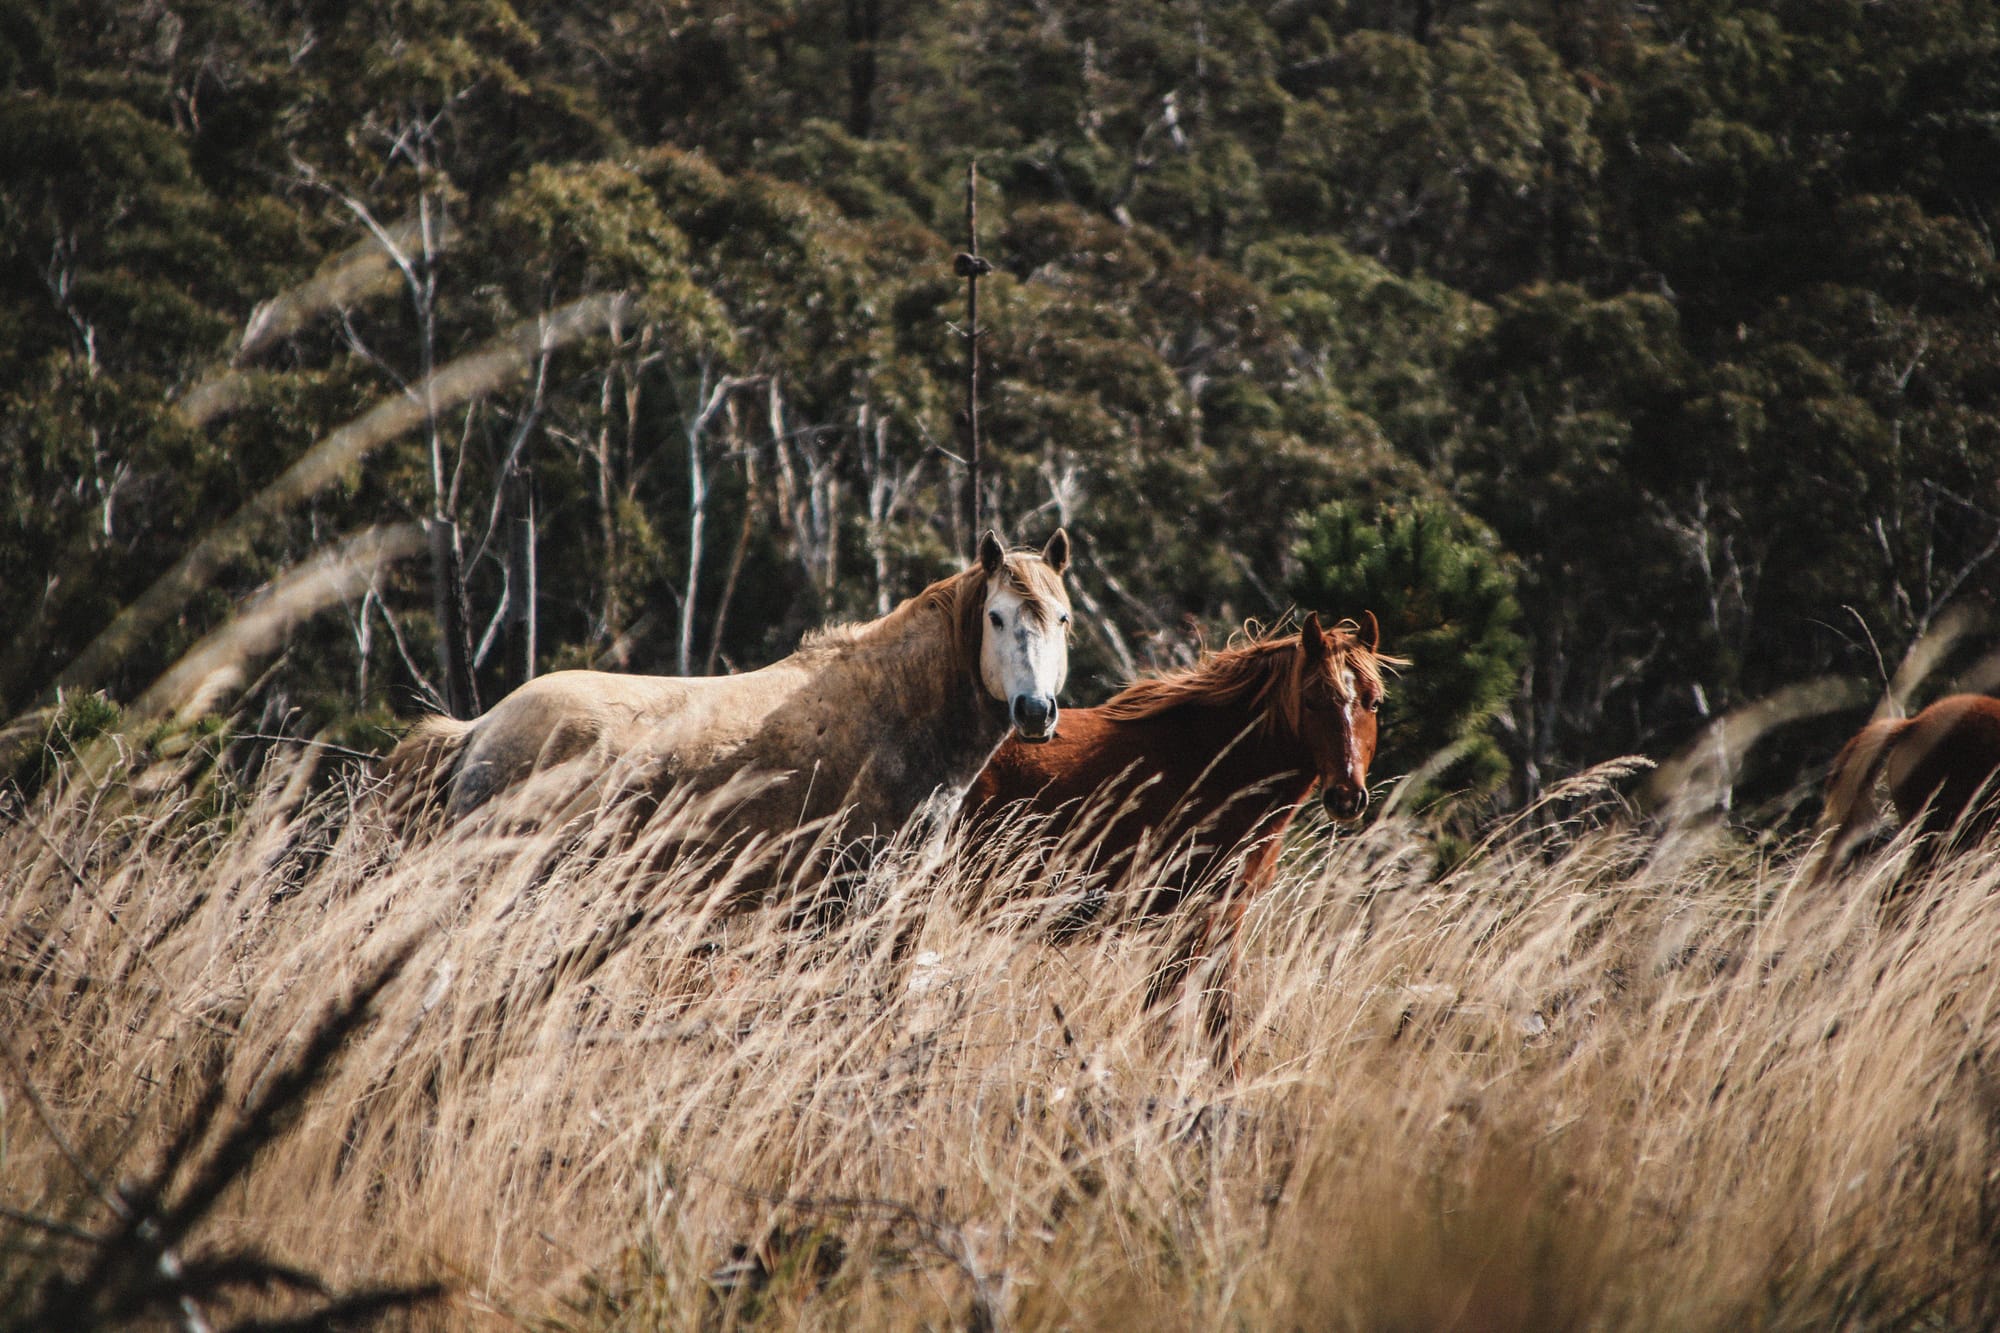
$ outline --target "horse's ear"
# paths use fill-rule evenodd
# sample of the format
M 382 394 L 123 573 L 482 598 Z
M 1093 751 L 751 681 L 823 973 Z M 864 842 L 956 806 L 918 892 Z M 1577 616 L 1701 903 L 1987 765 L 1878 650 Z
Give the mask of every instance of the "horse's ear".
M 996 572 L 1004 563 L 1005 551 L 993 529 L 988 528 L 980 540 L 978 551 L 980 562 L 985 572 L 990 575 Z
M 1300 643 L 1308 664 L 1317 664 L 1328 656 L 1328 648 L 1317 611 L 1309 613 L 1301 631 Z
M 1058 576 L 1066 570 L 1070 557 L 1070 543 L 1065 530 L 1059 527 L 1048 540 L 1042 552 L 1043 559 Z
M 1380 634 L 1379 624 L 1376 617 L 1372 610 L 1364 610 L 1362 613 L 1366 647 L 1371 654 L 1379 653 Z

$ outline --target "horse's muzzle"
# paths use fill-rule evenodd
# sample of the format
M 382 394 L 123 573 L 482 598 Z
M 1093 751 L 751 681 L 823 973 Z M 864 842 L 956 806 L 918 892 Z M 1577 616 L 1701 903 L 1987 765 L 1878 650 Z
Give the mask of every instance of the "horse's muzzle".
M 1016 695 L 1011 706 L 1012 721 L 1021 740 L 1033 743 L 1048 741 L 1054 734 L 1058 711 L 1057 704 L 1052 696 Z
M 1322 803 L 1328 814 L 1339 820 L 1350 821 L 1360 817 L 1369 803 L 1368 791 L 1363 787 L 1333 786 L 1324 787 L 1322 794 Z

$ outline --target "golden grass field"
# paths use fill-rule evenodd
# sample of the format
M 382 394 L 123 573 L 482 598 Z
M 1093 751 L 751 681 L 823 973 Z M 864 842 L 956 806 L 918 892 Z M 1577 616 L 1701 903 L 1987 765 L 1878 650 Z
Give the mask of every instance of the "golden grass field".
M 1614 769 L 1581 779 L 1439 879 L 1416 827 L 1392 819 L 1351 834 L 1304 827 L 1273 890 L 1250 908 L 1240 970 L 1241 1074 L 1211 1068 L 1190 1011 L 1155 1022 L 1139 1002 L 1166 935 L 1131 927 L 1055 942 L 1041 922 L 1059 910 L 1009 840 L 883 855 L 843 920 L 813 928 L 712 911 L 715 866 L 637 872 L 653 846 L 501 835 L 398 847 L 339 784 L 306 798 L 301 759 L 278 754 L 253 791 L 177 786 L 171 773 L 75 763 L 0 826 L 6 973 L 0 988 L 0 1325 L 22 1327 L 579 1329 L 790 1328 L 1543 1330 L 1970 1329 L 2000 1325 L 2000 861 L 1969 857 L 1917 881 L 1888 921 L 1877 908 L 1893 858 L 1808 893 L 1802 846 L 1760 845 L 1720 827 L 1664 833 L 1624 812 Z

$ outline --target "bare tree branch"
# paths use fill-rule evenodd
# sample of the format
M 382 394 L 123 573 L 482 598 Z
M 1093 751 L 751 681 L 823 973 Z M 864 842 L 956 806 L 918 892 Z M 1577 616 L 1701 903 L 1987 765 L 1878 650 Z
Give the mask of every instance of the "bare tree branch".
M 132 714 L 143 719 L 171 714 L 182 720 L 208 710 L 224 694 L 242 683 L 246 663 L 281 646 L 295 626 L 333 603 L 365 594 L 382 569 L 423 549 L 423 531 L 417 524 L 403 524 L 368 529 L 286 572 L 240 609 L 234 618 L 204 638 L 155 681 L 132 705 Z
M 400 283 L 403 253 L 419 241 L 420 221 L 408 219 L 384 226 L 362 211 L 371 236 L 336 255 L 305 281 L 261 303 L 252 311 L 228 366 L 205 377 L 178 401 L 177 409 L 183 419 L 198 429 L 238 405 L 252 379 L 241 367 L 278 342 L 298 332 L 314 319 L 387 295 Z M 454 227 L 441 228 L 434 239 L 441 250 L 459 239 Z
M 279 477 L 189 549 L 179 562 L 127 607 L 62 671 L 51 689 L 93 688 L 137 645 L 153 633 L 288 510 L 337 481 L 376 450 L 425 422 L 425 411 L 411 396 L 398 394 L 378 401 L 370 410 L 316 443 Z M 631 298 L 624 293 L 598 293 L 515 326 L 479 350 L 444 365 L 431 376 L 426 395 L 437 405 L 451 405 L 489 394 L 506 381 L 527 371 L 539 353 L 594 335 L 626 312 Z
M 711 422 L 736 390 L 755 381 L 740 377 L 723 377 L 708 385 L 709 367 L 705 365 L 702 370 L 703 386 L 707 391 L 704 403 L 686 425 L 690 518 L 688 561 L 685 590 L 682 600 L 677 655 L 677 671 L 682 677 L 692 673 L 694 622 L 706 524 L 708 495 L 707 470 L 702 450 L 702 440 Z

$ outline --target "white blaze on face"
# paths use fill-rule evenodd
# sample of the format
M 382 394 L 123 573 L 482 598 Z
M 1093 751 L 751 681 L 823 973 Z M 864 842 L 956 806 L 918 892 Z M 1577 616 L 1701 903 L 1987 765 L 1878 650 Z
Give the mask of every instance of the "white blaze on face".
M 1356 729 L 1355 713 L 1360 701 L 1358 682 L 1352 667 L 1342 669 L 1339 676 L 1341 691 L 1341 703 L 1346 739 L 1346 753 L 1344 757 L 1351 775 L 1358 776 L 1360 771 L 1360 752 Z
M 1009 705 L 1009 715 L 1025 739 L 1045 739 L 1055 730 L 1056 700 L 1067 678 L 1067 608 L 1044 604 L 1031 611 L 1027 599 L 1001 579 L 990 579 L 984 613 L 980 664 L 981 678 L 990 696 Z

